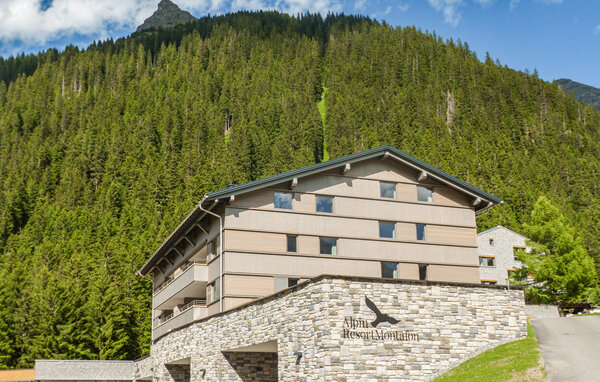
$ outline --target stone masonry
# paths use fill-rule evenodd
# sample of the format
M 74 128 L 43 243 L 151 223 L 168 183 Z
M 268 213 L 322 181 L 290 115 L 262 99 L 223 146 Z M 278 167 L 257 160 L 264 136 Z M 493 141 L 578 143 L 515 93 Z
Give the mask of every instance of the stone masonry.
M 156 339 L 151 348 L 151 361 L 154 381 L 175 381 L 167 366 L 189 359 L 190 381 L 256 381 L 263 377 L 267 380 L 294 381 L 374 381 L 429 380 L 476 354 L 496 345 L 525 337 L 527 332 L 523 290 L 473 284 L 456 284 L 432 282 L 357 278 L 338 276 L 321 276 L 275 294 L 213 317 L 198 321 Z M 235 349 L 264 343 L 277 340 L 277 353 L 235 353 Z

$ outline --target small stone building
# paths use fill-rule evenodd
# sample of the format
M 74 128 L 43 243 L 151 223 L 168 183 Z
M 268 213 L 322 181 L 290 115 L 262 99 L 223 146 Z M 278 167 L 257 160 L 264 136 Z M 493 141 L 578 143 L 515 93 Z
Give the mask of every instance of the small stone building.
M 528 252 L 532 249 L 525 244 L 529 239 L 503 226 L 497 226 L 482 232 L 477 235 L 477 242 L 479 254 L 480 274 L 482 283 L 489 284 L 508 285 L 509 281 L 509 272 L 522 267 L 523 265 L 516 257 L 517 251 L 521 250 Z

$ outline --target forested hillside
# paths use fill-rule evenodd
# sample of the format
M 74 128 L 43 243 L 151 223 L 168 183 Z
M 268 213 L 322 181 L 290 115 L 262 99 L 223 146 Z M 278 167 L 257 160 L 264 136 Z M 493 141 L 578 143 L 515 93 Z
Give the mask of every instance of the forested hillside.
M 539 194 L 545 194 L 560 206 L 585 239 L 591 253 L 597 257 L 600 250 L 600 204 L 598 175 L 600 171 L 600 112 L 581 103 L 555 85 L 499 65 L 486 57 L 482 63 L 464 43 L 447 41 L 411 28 L 394 28 L 359 17 L 331 16 L 326 19 L 310 15 L 294 18 L 273 12 L 243 13 L 202 19 L 171 30 L 155 30 L 126 39 L 95 44 L 83 51 L 73 48 L 20 58 L 0 67 L 0 136 L 0 367 L 28 367 L 37 358 L 94 358 L 133 359 L 148 353 L 150 337 L 151 284 L 134 273 L 205 193 L 220 188 L 388 143 L 503 199 L 505 203 L 477 220 L 481 230 L 501 223 L 519 231 Z M 324 98 L 323 119 L 316 104 Z

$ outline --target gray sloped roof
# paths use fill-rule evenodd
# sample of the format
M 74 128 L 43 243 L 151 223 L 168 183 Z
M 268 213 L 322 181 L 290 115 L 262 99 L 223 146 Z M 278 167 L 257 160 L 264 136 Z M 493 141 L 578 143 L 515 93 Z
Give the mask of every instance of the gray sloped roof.
M 478 233 L 478 236 L 482 236 L 486 234 L 490 234 L 492 232 L 497 230 L 502 229 L 521 237 L 526 240 L 529 240 L 529 238 L 510 229 L 504 226 L 500 225 L 499 225 Z
M 139 273 L 144 275 L 149 273 L 158 260 L 167 253 L 170 248 L 179 241 L 188 230 L 194 225 L 196 220 L 204 213 L 200 208 L 200 204 L 205 208 L 210 205 L 233 196 L 251 192 L 263 188 L 290 181 L 296 178 L 308 176 L 340 167 L 346 165 L 386 155 L 416 170 L 425 172 L 428 176 L 475 198 L 481 199 L 481 203 L 475 206 L 475 210 L 479 211 L 501 203 L 500 199 L 449 174 L 403 152 L 391 146 L 387 145 L 376 148 L 315 164 L 302 168 L 278 174 L 239 185 L 232 186 L 206 194 L 199 203 L 163 243 L 142 268 Z

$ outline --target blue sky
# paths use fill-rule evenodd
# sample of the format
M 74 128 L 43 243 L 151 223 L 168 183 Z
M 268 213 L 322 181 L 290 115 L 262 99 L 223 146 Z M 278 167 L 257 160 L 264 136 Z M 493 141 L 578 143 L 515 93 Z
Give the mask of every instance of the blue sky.
M 174 0 L 179 6 L 198 17 L 206 14 L 224 13 L 241 9 L 275 9 L 293 14 L 306 11 L 326 13 L 330 11 L 351 14 L 365 14 L 394 26 L 414 25 L 422 30 L 433 32 L 444 38 L 462 39 L 482 59 L 486 52 L 503 64 L 518 70 L 537 70 L 541 78 L 549 81 L 565 77 L 600 88 L 600 1 L 595 0 L 328 0 Z M 29 53 L 52 47 L 62 48 L 72 42 L 83 47 L 95 40 L 128 35 L 157 8 L 158 0 L 0 0 L 0 55 L 5 57 L 22 52 Z

